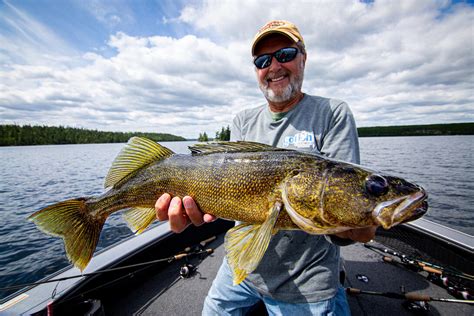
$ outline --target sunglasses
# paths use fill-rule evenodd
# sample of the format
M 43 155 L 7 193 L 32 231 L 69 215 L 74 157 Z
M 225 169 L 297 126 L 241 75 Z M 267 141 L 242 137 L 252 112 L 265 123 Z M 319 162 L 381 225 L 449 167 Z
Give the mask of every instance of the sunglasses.
M 278 62 L 281 63 L 286 63 L 291 61 L 294 60 L 297 55 L 298 51 L 298 49 L 294 47 L 285 47 L 287 48 L 282 48 L 272 53 L 268 54 L 263 54 L 258 56 L 254 59 L 254 63 L 255 65 L 258 69 L 262 69 L 266 68 L 270 66 L 272 61 L 272 58 L 275 57 Z

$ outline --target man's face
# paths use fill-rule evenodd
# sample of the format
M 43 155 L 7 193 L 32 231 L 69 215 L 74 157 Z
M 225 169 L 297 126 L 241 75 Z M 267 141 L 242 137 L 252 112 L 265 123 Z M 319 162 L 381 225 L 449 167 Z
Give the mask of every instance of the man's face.
M 305 56 L 299 52 L 295 59 L 289 62 L 284 63 L 280 63 L 273 57 L 270 67 L 262 69 L 256 68 L 257 79 L 261 90 L 268 101 L 278 103 L 286 102 L 291 100 L 298 95 L 301 90 L 304 74 L 304 68 Z M 284 47 L 297 47 L 296 44 L 284 35 L 272 34 L 262 39 L 258 44 L 255 50 L 255 57 L 263 54 L 272 53 Z

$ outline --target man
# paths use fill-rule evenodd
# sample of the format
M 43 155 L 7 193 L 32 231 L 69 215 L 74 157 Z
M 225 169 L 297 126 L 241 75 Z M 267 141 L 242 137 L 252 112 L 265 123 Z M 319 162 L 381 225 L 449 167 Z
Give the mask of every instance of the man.
M 304 94 L 301 89 L 304 75 L 304 69 L 307 57 L 303 38 L 295 25 L 286 21 L 271 21 L 259 30 L 253 41 L 252 50 L 258 84 L 268 104 L 241 112 L 234 118 L 231 131 L 231 140 L 255 141 L 279 147 L 320 153 L 337 159 L 359 163 L 359 152 L 356 125 L 347 104 L 340 101 Z M 358 241 L 364 242 L 372 239 L 375 233 L 375 227 L 347 231 L 329 236 L 311 235 L 301 231 L 281 231 L 274 236 L 262 260 L 256 270 L 237 286 L 232 286 L 232 273 L 225 259 L 215 279 L 204 304 L 203 315 L 242 315 L 259 300 L 263 300 L 269 313 L 277 315 L 345 315 L 350 314 L 344 292 L 339 283 L 339 271 L 340 263 L 339 246 Z M 172 198 L 166 193 L 156 203 L 157 217 L 161 220 L 169 220 L 172 231 L 181 232 L 190 224 L 198 225 L 215 220 L 213 216 L 201 213 L 191 197 Z

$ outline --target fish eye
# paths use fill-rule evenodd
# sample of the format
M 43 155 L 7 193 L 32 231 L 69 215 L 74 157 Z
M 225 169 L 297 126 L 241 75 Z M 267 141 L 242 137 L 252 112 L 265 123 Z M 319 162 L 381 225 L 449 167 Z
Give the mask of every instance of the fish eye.
M 383 177 L 379 175 L 375 174 L 374 174 L 367 177 L 365 182 L 365 186 L 366 192 L 374 196 L 381 196 L 387 193 L 389 188 L 389 185 L 387 180 Z

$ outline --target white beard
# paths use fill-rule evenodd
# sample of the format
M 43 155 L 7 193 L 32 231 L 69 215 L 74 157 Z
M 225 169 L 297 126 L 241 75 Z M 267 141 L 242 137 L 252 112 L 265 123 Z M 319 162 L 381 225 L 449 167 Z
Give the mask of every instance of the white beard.
M 294 90 L 292 84 L 290 83 L 278 96 L 270 87 L 269 89 L 267 84 L 266 86 L 261 85 L 260 87 L 266 99 L 269 101 L 277 103 L 285 102 L 291 99 Z
M 286 102 L 290 100 L 296 96 L 301 90 L 303 81 L 304 73 L 303 65 L 302 64 L 301 75 L 290 79 L 290 83 L 278 94 L 269 87 L 267 81 L 263 83 L 259 82 L 259 86 L 265 97 L 268 101 L 277 103 Z

